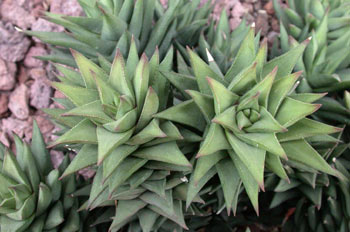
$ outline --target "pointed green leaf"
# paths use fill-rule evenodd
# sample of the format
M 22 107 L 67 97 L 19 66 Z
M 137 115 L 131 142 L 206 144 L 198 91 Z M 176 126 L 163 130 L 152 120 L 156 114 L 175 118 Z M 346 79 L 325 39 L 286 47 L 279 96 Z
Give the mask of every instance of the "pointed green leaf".
M 133 152 L 133 156 L 149 160 L 154 160 L 168 163 L 181 166 L 186 166 L 191 167 L 191 165 L 189 162 L 179 149 L 175 142 L 169 142 L 167 143 L 161 144 L 153 146 L 140 149 L 134 153 Z
M 92 89 L 88 89 L 80 87 L 77 87 L 60 83 L 58 82 L 53 82 L 52 85 L 53 87 L 63 94 L 72 102 L 77 106 L 81 106 L 99 99 L 98 91 Z
M 101 101 L 97 100 L 99 101 L 94 101 L 90 103 L 77 107 L 61 115 L 64 116 L 78 116 L 85 117 L 102 124 L 112 122 L 113 120 L 106 114 L 105 114 L 102 106 Z
M 256 181 L 259 185 L 262 190 L 264 190 L 264 177 L 265 157 L 266 151 L 256 147 L 247 144 L 239 139 L 234 135 L 232 133 L 226 132 L 226 134 L 227 138 L 233 149 L 238 156 L 241 161 L 242 161 Z M 231 152 L 230 155 L 232 154 Z
M 278 67 L 278 71 L 276 75 L 276 80 L 277 80 L 290 74 L 295 66 L 297 62 L 302 55 L 306 47 L 310 40 L 309 39 L 304 41 L 304 42 L 293 48 L 286 53 L 280 56 L 275 58 L 267 63 L 263 68 L 262 77 L 264 77 L 269 73 L 276 67 Z
M 281 178 L 285 180 L 289 181 L 289 179 L 285 171 L 281 162 L 281 158 L 268 152 L 266 155 L 266 157 L 265 161 L 267 169 L 271 170 L 273 172 Z
M 85 119 L 80 122 L 74 127 L 68 131 L 54 142 L 49 145 L 49 147 L 53 147 L 60 144 L 73 143 L 93 144 L 97 144 L 96 126 L 89 120 Z
M 109 195 L 110 197 L 112 193 L 116 191 L 119 186 L 120 186 L 131 176 L 147 162 L 147 160 L 146 159 L 142 159 L 130 157 L 127 158 L 126 157 L 114 172 L 113 172 L 108 180 L 109 190 Z
M 51 203 L 52 200 L 52 196 L 51 191 L 49 187 L 43 183 L 40 183 L 39 188 L 38 200 L 37 202 L 36 215 L 40 215 L 46 211 Z
M 214 116 L 215 115 L 214 108 L 214 104 L 213 99 L 211 96 L 192 90 L 186 90 L 186 93 L 191 96 L 194 101 L 202 113 L 208 123 L 209 123 Z
M 85 57 L 80 53 L 76 51 L 72 50 L 71 51 L 73 56 L 85 83 L 85 87 L 89 89 L 96 89 L 96 85 L 93 76 L 92 72 L 94 73 L 101 78 L 105 80 L 107 80 L 108 75 L 104 72 L 104 70 L 99 67 L 94 63 Z
M 46 149 L 46 145 L 37 123 L 35 119 L 33 122 L 33 130 L 32 135 L 31 150 L 36 161 L 37 167 L 39 169 L 39 173 L 45 176 L 46 175 L 52 170 L 52 165 L 50 156 L 48 150 Z
M 136 123 L 137 119 L 137 110 L 136 108 L 128 112 L 122 117 L 115 121 L 110 122 L 103 125 L 103 127 L 110 131 L 118 132 L 122 133 L 128 131 L 134 127 Z
M 230 214 L 231 208 L 235 197 L 238 193 L 240 189 L 241 181 L 238 172 L 231 159 L 227 158 L 222 160 L 218 163 L 217 162 L 216 167 L 220 180 L 224 194 L 225 201 L 228 214 L 229 216 Z
M 251 202 L 257 214 L 258 215 L 259 215 L 258 196 L 259 190 L 259 186 L 258 181 L 257 183 L 255 179 L 251 174 L 251 173 L 248 169 L 244 164 L 233 151 L 229 151 L 230 157 L 231 157 L 238 172 L 241 178 L 246 191 Z
M 114 133 L 107 130 L 101 127 L 97 127 L 96 134 L 97 134 L 98 148 L 98 165 L 102 163 L 102 162 L 114 149 L 123 144 L 131 137 L 134 130 L 135 129 L 132 129 L 128 131 L 120 133 Z
M 215 123 L 211 123 L 207 133 L 205 137 L 205 139 L 201 145 L 196 157 L 200 157 L 210 155 L 217 151 L 231 149 L 231 147 L 226 138 L 224 130 L 221 126 Z
M 321 105 L 305 103 L 300 101 L 295 100 L 291 98 L 287 97 L 283 102 L 280 107 L 276 115 L 276 120 L 283 126 L 287 128 L 300 120 L 313 113 L 319 109 Z
M 225 86 L 211 78 L 207 78 L 207 80 L 213 96 L 214 97 L 214 101 L 215 113 L 218 114 L 222 113 L 224 111 L 228 108 L 235 104 L 238 100 L 239 96 L 228 90 Z
M 237 134 L 237 137 L 244 141 L 252 146 L 265 150 L 271 153 L 286 159 L 286 154 L 274 133 L 247 133 L 243 134 Z
M 328 164 L 312 146 L 308 144 L 305 140 L 301 139 L 302 140 L 297 140 L 285 142 L 281 143 L 281 144 L 283 148 L 286 152 L 288 158 L 292 160 L 296 161 L 315 169 L 326 173 L 332 175 L 337 175 L 337 171 L 328 165 Z
M 135 92 L 137 108 L 139 113 L 140 113 L 143 107 L 145 98 L 147 94 L 147 92 L 149 85 L 149 67 L 147 57 L 143 55 L 135 70 L 135 75 L 133 79 L 134 92 Z
M 153 115 L 158 112 L 159 104 L 159 99 L 156 93 L 153 89 L 152 87 L 149 87 L 145 100 L 142 111 L 136 126 L 136 131 L 139 131 L 145 127 L 151 120 Z
M 247 35 L 243 40 L 235 59 L 232 65 L 228 71 L 225 77 L 225 78 L 228 82 L 232 82 L 241 71 L 247 68 L 252 64 L 255 59 L 256 55 L 254 39 L 254 31 L 255 31 L 254 27 L 251 27 Z
M 202 157 L 199 157 L 197 160 L 195 168 L 193 172 L 193 177 L 190 178 L 193 180 L 195 186 L 197 186 L 198 183 L 203 176 L 215 165 L 221 160 L 227 156 L 226 152 L 222 151 L 218 152 L 216 152 L 210 155 Z
M 319 135 L 330 134 L 342 131 L 342 128 L 339 128 L 332 126 L 319 122 L 307 118 L 303 118 L 297 122 L 293 125 L 289 127 L 287 132 L 277 134 L 279 141 L 284 142 L 284 141 L 297 140 L 305 138 Z
M 208 77 L 212 78 L 222 83 L 225 83 L 225 81 L 204 62 L 199 56 L 189 49 L 188 48 L 188 52 L 190 56 L 192 66 L 198 85 L 200 92 L 204 94 L 211 94 L 211 92 L 210 88 L 206 79 Z
M 74 158 L 67 168 L 66 168 L 64 172 L 60 178 L 63 178 L 74 173 L 79 171 L 80 170 L 90 166 L 97 163 L 97 153 L 98 155 L 97 147 L 96 145 L 86 144 L 82 146 L 82 147 L 78 153 Z
M 165 138 L 167 135 L 160 129 L 159 124 L 159 119 L 153 119 L 145 128 L 135 135 L 129 139 L 127 143 L 130 145 L 141 145 L 150 141 L 156 138 Z
M 133 89 L 132 89 L 130 80 L 127 76 L 125 68 L 125 64 L 122 53 L 118 50 L 117 51 L 115 57 L 113 61 L 109 78 L 109 82 L 113 88 L 117 90 L 117 92 L 123 95 L 126 95 L 133 98 L 134 94 Z
M 163 111 L 159 113 L 154 115 L 154 117 L 159 118 L 165 119 L 184 124 L 195 128 L 199 130 L 204 131 L 203 130 L 205 126 L 205 119 L 201 116 L 201 112 L 200 111 L 193 100 L 189 100 L 176 105 Z
M 275 116 L 278 111 L 279 107 L 283 101 L 284 99 L 290 91 L 301 74 L 301 72 L 297 72 L 299 73 L 294 73 L 282 78 L 281 78 L 273 83 L 268 101 L 268 108 L 267 106 L 268 111 L 273 115 L 271 116 Z

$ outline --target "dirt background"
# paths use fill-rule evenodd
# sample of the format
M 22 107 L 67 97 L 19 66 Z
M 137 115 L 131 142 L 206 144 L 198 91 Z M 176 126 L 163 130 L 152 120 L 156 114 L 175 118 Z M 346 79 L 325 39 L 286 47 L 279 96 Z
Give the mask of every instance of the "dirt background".
M 76 16 L 83 15 L 82 10 L 76 0 L 0 0 L 0 141 L 7 146 L 12 146 L 12 138 L 14 133 L 29 142 L 32 132 L 32 122 L 34 118 L 37 121 L 41 130 L 44 135 L 47 142 L 54 140 L 55 127 L 44 114 L 40 109 L 54 107 L 51 97 L 63 97 L 48 85 L 47 80 L 54 80 L 52 64 L 35 59 L 33 56 L 43 55 L 49 52 L 48 47 L 37 40 L 26 36 L 17 29 L 23 29 L 39 31 L 63 31 L 63 28 L 48 22 L 40 17 L 40 11 L 48 11 L 67 15 Z M 273 16 L 274 13 L 271 1 L 263 0 L 218 0 L 212 17 L 218 18 L 223 8 L 225 8 L 230 18 L 230 23 L 232 28 L 236 27 L 244 16 L 250 23 L 255 22 L 258 30 L 261 30 L 263 36 L 267 38 L 271 42 L 277 34 L 279 29 L 278 21 Z M 166 0 L 162 1 L 166 4 Z

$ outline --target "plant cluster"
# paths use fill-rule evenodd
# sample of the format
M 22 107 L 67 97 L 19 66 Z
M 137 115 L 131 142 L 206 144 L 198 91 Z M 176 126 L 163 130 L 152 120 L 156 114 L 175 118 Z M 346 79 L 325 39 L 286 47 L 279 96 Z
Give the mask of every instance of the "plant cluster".
M 274 219 L 266 223 L 282 227 L 286 231 L 350 231 L 350 153 L 348 147 L 349 135 L 346 125 L 350 123 L 349 56 L 350 30 L 349 25 L 350 1 L 290 0 L 286 8 L 275 0 L 274 6 L 281 23 L 280 39 L 269 52 L 266 40 L 261 40 L 253 25 L 248 26 L 244 20 L 239 27 L 232 31 L 225 10 L 218 21 L 209 20 L 212 7 L 210 1 L 200 7 L 200 1 L 173 0 L 164 8 L 158 0 L 79 0 L 86 16 L 74 17 L 45 13 L 43 17 L 66 28 L 66 32 L 24 32 L 52 45 L 52 53 L 40 59 L 53 61 L 59 73 L 52 86 L 66 97 L 56 100 L 63 108 L 43 109 L 61 129 L 57 140 L 47 146 L 68 152 L 58 170 L 53 168 L 43 139 L 35 123 L 31 147 L 16 137 L 16 157 L 6 148 L 0 147 L 0 177 L 3 184 L 0 188 L 0 232 L 21 231 L 170 231 L 195 230 L 206 227 L 208 231 L 230 231 L 232 227 L 248 227 L 252 223 L 265 223 L 266 215 L 274 215 Z M 74 175 L 87 167 L 97 172 L 92 180 L 85 180 Z

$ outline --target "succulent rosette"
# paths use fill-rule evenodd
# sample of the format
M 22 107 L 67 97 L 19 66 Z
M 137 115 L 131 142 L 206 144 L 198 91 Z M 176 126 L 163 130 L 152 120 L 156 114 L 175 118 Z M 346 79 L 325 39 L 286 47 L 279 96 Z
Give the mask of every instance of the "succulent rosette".
M 159 63 L 159 57 L 157 51 L 149 62 L 145 55 L 139 58 L 135 49 L 136 44 L 132 41 L 129 56 L 125 62 L 122 55 L 118 50 L 112 64 L 108 65 L 109 73 L 76 51 L 72 51 L 80 72 L 58 65 L 58 69 L 65 75 L 58 78 L 62 81 L 51 83 L 55 88 L 64 94 L 66 98 L 58 100 L 66 109 L 45 109 L 63 128 L 60 137 L 49 146 L 64 146 L 79 151 L 62 175 L 63 179 L 73 173 L 90 166 L 97 169 L 91 188 L 89 200 L 85 203 L 83 208 L 92 209 L 99 207 L 116 205 L 115 217 L 110 228 L 111 231 L 117 231 L 127 224 L 141 228 L 145 231 L 153 231 L 157 228 L 165 227 L 171 223 L 175 227 L 187 228 L 183 214 L 182 201 L 186 199 L 186 194 L 188 185 L 186 175 L 192 170 L 192 166 L 185 155 L 192 150 L 191 143 L 200 141 L 201 137 L 187 129 L 175 126 L 171 121 L 152 117 L 166 107 L 170 88 L 165 79 L 159 76 L 159 70 L 170 70 L 172 59 L 168 58 Z M 197 193 L 196 202 L 201 201 Z M 194 208 L 191 213 L 200 211 Z
M 289 1 L 287 7 L 282 8 L 280 4 L 275 0 L 274 5 L 277 15 L 281 21 L 280 50 L 284 53 L 308 37 L 310 37 L 311 41 L 301 59 L 296 66 L 295 71 L 303 70 L 301 82 L 297 92 L 329 92 L 331 96 L 323 98 L 319 101 L 323 106 L 316 114 L 320 119 L 348 124 L 350 113 L 348 106 L 344 102 L 349 102 L 349 97 L 350 77 L 349 73 L 350 61 L 350 33 L 349 29 L 350 5 L 350 1 L 325 1 L 313 0 L 301 1 L 297 0 Z
M 291 73 L 295 65 L 301 56 L 308 42 L 307 40 L 285 54 L 266 63 L 267 51 L 266 43 L 259 48 L 255 47 L 254 34 L 254 28 L 252 28 L 242 43 L 233 64 L 224 75 L 208 52 L 209 65 L 192 51 L 188 50 L 194 77 L 172 72 L 162 72 L 163 76 L 167 78 L 188 100 L 178 104 L 155 115 L 156 118 L 171 120 L 195 128 L 204 133 L 204 140 L 201 144 L 196 156 L 196 165 L 191 177 L 187 198 L 188 205 L 204 185 L 217 173 L 220 179 L 228 213 L 232 208 L 235 212 L 241 181 L 254 207 L 258 213 L 258 196 L 259 188 L 264 190 L 264 175 L 265 167 L 287 181 L 289 179 L 283 167 L 286 160 L 309 167 L 312 172 L 320 171 L 332 175 L 340 175 L 337 171 L 330 167 L 318 152 L 307 141 L 327 138 L 327 134 L 338 132 L 342 130 L 307 118 L 321 106 L 312 102 L 321 98 L 325 94 L 298 94 L 294 92 L 300 73 Z
M 329 164 L 335 166 L 346 178 L 342 180 L 325 174 L 315 173 L 311 173 L 306 170 L 289 170 L 290 183 L 283 180 L 278 181 L 274 187 L 274 192 L 270 207 L 274 209 L 278 208 L 289 209 L 292 205 L 296 207 L 295 212 L 285 223 L 284 228 L 285 231 L 349 231 L 350 227 L 349 221 L 350 215 L 350 194 L 349 196 L 350 187 L 349 183 L 350 177 L 349 169 L 350 171 L 349 160 L 350 156 L 348 144 L 340 143 L 336 140 L 341 137 L 341 135 L 332 142 L 314 144 L 315 148 L 319 151 Z
M 38 58 L 76 67 L 76 65 L 69 49 L 74 49 L 95 62 L 103 65 L 108 59 L 111 63 L 118 48 L 125 58 L 128 56 L 128 49 L 130 45 L 130 40 L 132 35 L 137 43 L 138 54 L 144 53 L 150 58 L 158 46 L 160 58 L 163 59 L 175 40 L 180 44 L 193 45 L 197 43 L 199 34 L 206 24 L 211 8 L 211 2 L 209 1 L 204 5 L 199 8 L 200 0 L 191 1 L 183 0 L 177 0 L 169 1 L 167 7 L 163 6 L 159 0 L 104 0 L 100 1 L 92 0 L 78 0 L 86 16 L 73 17 L 48 12 L 44 13 L 43 18 L 49 21 L 64 27 L 67 32 L 52 32 L 26 31 L 27 34 L 34 36 L 46 43 L 52 45 L 52 54 Z
M 21 232 L 22 231 L 30 232 L 53 231 L 63 231 L 70 232 L 86 230 L 91 232 L 93 228 L 87 229 L 84 225 L 84 216 L 77 211 L 79 204 L 78 198 L 72 198 L 71 194 L 76 190 L 77 181 L 73 175 L 61 182 L 59 178 L 69 163 L 69 158 L 66 156 L 58 169 L 54 169 L 51 163 L 50 155 L 47 149 L 42 136 L 36 123 L 34 121 L 33 134 L 33 138 L 30 146 L 15 136 L 16 148 L 16 156 L 1 144 L 0 149 L 0 179 L 1 183 L 0 194 L 0 231 L 4 232 L 11 231 Z

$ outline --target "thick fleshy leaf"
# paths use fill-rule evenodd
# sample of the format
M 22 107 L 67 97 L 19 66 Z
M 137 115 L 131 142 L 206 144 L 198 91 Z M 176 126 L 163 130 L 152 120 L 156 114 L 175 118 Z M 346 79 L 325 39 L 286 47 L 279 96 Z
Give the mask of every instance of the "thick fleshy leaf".
M 253 63 L 245 69 L 241 70 L 241 72 L 237 74 L 237 75 L 230 83 L 228 87 L 229 90 L 237 94 L 244 94 L 249 88 L 250 90 L 252 86 L 253 87 L 257 80 L 256 79 L 257 75 L 256 74 L 257 63 Z
M 96 126 L 87 119 L 85 119 L 79 123 L 74 127 L 68 131 L 63 135 L 56 140 L 56 141 L 49 145 L 49 147 L 52 147 L 61 144 L 77 143 L 90 144 L 97 144 Z
M 185 166 L 191 167 L 192 166 L 186 158 L 179 149 L 175 142 L 169 142 L 167 143 L 161 144 L 153 146 L 140 149 L 134 153 L 133 152 L 133 156 L 149 160 L 152 160 L 159 161 L 176 165 Z
M 218 81 L 224 84 L 225 82 L 223 78 L 221 77 L 208 66 L 199 56 L 189 49 L 187 49 L 190 56 L 192 66 L 198 85 L 200 92 L 204 94 L 211 94 L 211 91 L 206 78 L 209 77 Z
M 114 149 L 123 144 L 132 136 L 133 130 L 132 128 L 131 130 L 121 133 L 114 133 L 107 130 L 101 127 L 97 127 L 96 134 L 97 134 L 98 148 L 98 165 L 102 163 L 102 162 Z
M 85 88 L 72 86 L 57 82 L 52 82 L 52 86 L 63 94 L 72 102 L 77 106 L 81 106 L 99 99 L 98 91 L 97 91 L 93 89 L 87 89 Z
M 146 159 L 142 159 L 130 157 L 124 159 L 120 165 L 115 170 L 111 175 L 109 179 L 108 180 L 109 192 L 109 196 L 111 196 L 113 192 L 115 192 L 119 186 L 120 186 L 132 175 L 146 163 L 147 161 Z
M 279 79 L 273 83 L 270 93 L 267 110 L 274 116 L 275 116 L 277 112 L 279 107 L 283 101 L 284 99 L 290 91 L 301 74 L 301 72 L 298 72 Z
M 221 160 L 227 156 L 226 152 L 222 151 L 219 151 L 207 156 L 201 157 L 199 157 L 196 163 L 196 165 L 193 173 L 193 177 L 191 177 L 194 182 L 195 187 L 203 176 L 215 165 Z
M 266 151 L 256 147 L 257 146 L 252 146 L 242 141 L 230 132 L 226 132 L 226 135 L 228 140 L 232 147 L 235 152 L 235 153 L 230 152 L 230 156 L 233 156 L 234 154 L 238 155 L 239 159 L 242 161 L 256 181 L 259 185 L 262 190 L 264 190 L 264 175 L 265 159 Z
M 243 134 L 237 134 L 237 137 L 244 141 L 252 146 L 268 151 L 275 155 L 279 156 L 285 159 L 286 159 L 286 154 L 274 133 L 247 133 Z
M 119 92 L 118 93 L 132 97 L 135 95 L 131 86 L 131 82 L 126 73 L 124 60 L 122 55 L 120 51 L 118 50 L 112 64 L 111 70 L 109 78 L 109 82 L 113 88 L 117 90 Z
M 182 201 L 178 200 L 175 200 L 174 203 L 174 210 L 172 214 L 169 214 L 161 209 L 154 206 L 153 205 L 149 206 L 149 208 L 165 217 L 166 217 L 173 221 L 179 225 L 186 230 L 188 230 L 188 228 L 186 225 L 184 218 L 182 205 Z
M 112 122 L 113 120 L 106 114 L 104 112 L 101 101 L 98 100 L 75 108 L 61 115 L 64 116 L 78 116 L 85 117 L 102 124 Z
M 34 157 L 36 161 L 37 167 L 41 175 L 46 176 L 52 169 L 52 165 L 50 156 L 48 151 L 46 148 L 45 142 L 37 123 L 35 119 L 33 122 L 33 130 L 32 135 L 31 150 Z
M 285 142 L 281 143 L 281 144 L 283 148 L 286 152 L 288 158 L 295 161 L 299 162 L 307 166 L 326 173 L 328 174 L 337 176 L 338 174 L 336 170 L 329 166 L 327 162 L 320 156 L 317 151 L 308 144 L 305 140 L 301 139 L 302 140 L 297 140 Z
M 214 99 L 214 103 L 215 113 L 219 114 L 223 112 L 228 108 L 235 104 L 239 98 L 239 96 L 228 90 L 224 85 L 217 81 L 211 78 L 207 78 L 208 83 L 212 93 Z
M 241 178 L 246 191 L 251 202 L 257 214 L 258 215 L 259 215 L 258 196 L 259 190 L 259 186 L 258 181 L 257 183 L 255 179 L 251 174 L 251 173 L 248 169 L 244 164 L 233 151 L 229 151 L 229 154 L 232 159 L 235 166 Z
M 254 26 L 253 28 L 252 26 L 247 35 L 243 40 L 235 59 L 232 65 L 228 71 L 225 77 L 225 78 L 228 82 L 232 82 L 241 71 L 247 68 L 252 64 L 256 56 L 255 46 L 254 39 Z
M 268 106 L 268 102 L 271 88 L 275 79 L 277 68 L 275 68 L 261 81 L 257 84 L 250 90 L 244 94 L 241 98 L 241 102 L 244 99 L 252 97 L 258 94 L 259 94 L 258 101 L 259 101 L 259 105 L 266 108 Z
M 280 157 L 279 157 L 268 152 L 266 155 L 265 162 L 267 169 L 271 170 L 273 172 L 281 178 L 286 180 L 289 181 L 289 179 L 285 171 L 281 162 Z
M 291 98 L 287 97 L 283 102 L 280 107 L 276 115 L 276 120 L 283 126 L 287 128 L 302 119 L 311 114 L 319 109 L 321 105 L 305 103 L 300 101 L 295 100 Z
M 135 125 L 137 121 L 137 108 L 134 108 L 125 114 L 120 118 L 118 120 L 107 123 L 103 125 L 103 127 L 112 132 L 117 132 L 121 133 L 126 132 L 132 129 Z
M 173 72 L 170 72 L 160 71 L 160 75 L 162 75 L 164 79 L 165 78 L 175 87 L 181 92 L 184 96 L 189 97 L 185 91 L 186 90 L 192 90 L 199 91 L 197 83 L 195 78 L 191 76 L 177 73 Z
M 145 127 L 151 120 L 153 115 L 158 112 L 159 104 L 159 99 L 156 93 L 153 89 L 152 87 L 149 87 L 141 113 L 136 126 L 136 131 L 139 131 Z
M 45 180 L 46 185 L 51 189 L 52 198 L 55 202 L 56 201 L 61 197 L 62 183 L 63 182 L 59 181 L 59 176 L 60 174 L 58 170 L 57 169 L 53 169 L 48 175 Z
M 105 106 L 110 106 L 114 104 L 114 99 L 119 97 L 120 94 L 116 91 L 104 80 L 93 73 L 93 77 L 94 77 L 99 95 L 101 103 Z
M 146 143 L 156 138 L 164 138 L 167 136 L 161 129 L 159 125 L 159 119 L 153 119 L 145 128 L 135 135 L 128 140 L 127 144 L 132 145 L 141 145 Z
M 40 215 L 46 211 L 51 203 L 52 199 L 52 196 L 51 191 L 49 187 L 43 183 L 40 183 L 39 188 L 38 200 L 37 201 L 36 215 Z
M 264 67 L 262 73 L 262 77 L 264 77 L 269 73 L 276 67 L 278 67 L 278 71 L 276 75 L 276 80 L 277 80 L 290 74 L 295 66 L 297 62 L 302 55 L 306 47 L 310 40 L 308 39 L 302 43 L 294 48 L 293 48 L 286 53 L 280 56 L 275 58 L 267 63 Z
M 104 71 L 104 70 L 99 67 L 94 63 L 85 57 L 80 53 L 76 51 L 72 50 L 71 51 L 73 56 L 82 76 L 85 84 L 85 87 L 89 89 L 96 89 L 96 86 L 94 78 L 92 72 L 96 74 L 98 76 L 105 80 L 107 80 L 108 76 Z
M 146 191 L 148 192 L 146 192 L 140 196 L 140 199 L 145 202 L 160 209 L 168 214 L 172 214 L 174 212 L 173 201 L 174 199 L 172 194 L 172 190 L 167 190 L 165 196 L 166 197 L 161 197 L 158 195 L 152 192 Z
M 200 111 L 193 100 L 189 100 L 184 102 L 183 102 L 174 106 L 154 115 L 154 117 L 159 118 L 165 119 L 184 124 L 195 128 L 201 131 L 203 131 L 205 126 L 205 120 Z
M 210 155 L 218 151 L 222 150 L 231 149 L 231 147 L 226 138 L 224 129 L 218 124 L 214 123 L 211 123 L 209 127 L 208 131 L 205 137 L 205 139 L 201 145 L 196 157 L 200 157 Z
M 146 206 L 146 203 L 140 200 L 136 199 L 133 200 L 121 201 L 122 200 L 118 201 L 118 203 L 116 209 L 116 213 L 111 226 L 110 225 L 110 229 L 115 229 L 113 228 L 118 227 L 133 216 L 140 210 Z
M 153 226 L 154 225 L 156 221 L 159 216 L 158 214 L 151 210 L 147 209 L 143 209 L 136 215 L 138 215 L 140 223 L 140 225 L 142 229 L 142 231 L 146 232 L 150 232 L 152 230 Z
M 169 121 L 164 121 L 160 126 L 161 131 L 163 131 L 166 135 L 166 137 L 157 138 L 145 144 L 145 146 L 150 146 L 162 143 L 178 140 L 183 140 L 184 138 L 181 134 L 179 130 L 173 123 Z
M 30 149 L 28 145 L 29 144 L 24 143 L 23 145 L 23 149 L 21 152 L 17 152 L 17 156 L 16 157 L 21 168 L 25 173 L 31 184 L 32 188 L 35 193 L 37 193 L 37 186 L 39 185 L 40 181 L 40 177 L 39 172 L 37 168 L 36 162 Z
M 3 231 L 14 231 L 12 230 L 19 231 L 25 231 L 30 225 L 33 221 L 35 217 L 34 213 L 31 217 L 25 220 L 20 221 L 16 220 L 13 220 L 7 217 L 0 217 L 0 229 Z
M 2 171 L 3 174 L 6 175 L 19 183 L 21 183 L 28 186 L 28 191 L 29 189 L 30 183 L 24 172 L 22 170 L 14 156 L 8 151 L 6 151 L 4 157 Z
M 145 182 L 141 184 L 144 188 L 152 192 L 153 192 L 162 197 L 165 197 L 165 191 L 166 179 L 164 178 L 161 180 L 150 180 Z
M 90 166 L 97 163 L 97 156 L 98 152 L 97 147 L 96 145 L 88 144 L 84 144 L 78 153 L 71 162 L 64 172 L 60 178 L 64 178 L 64 177 L 72 174 L 79 171 L 80 170 Z
M 191 176 L 188 189 L 186 202 L 186 206 L 187 210 L 188 208 L 199 192 L 203 187 L 217 172 L 215 167 L 212 167 L 209 171 L 205 173 L 203 177 L 195 184 L 193 180 L 192 181 L 193 176 Z
M 254 123 L 250 127 L 246 128 L 245 129 L 246 132 L 253 133 L 272 133 L 283 132 L 287 131 L 287 129 L 281 126 L 274 118 L 266 109 L 265 107 L 260 107 L 260 116 L 259 120 Z
M 139 146 L 121 145 L 113 150 L 109 156 L 107 156 L 107 157 L 103 163 L 103 181 L 110 177 L 110 176 L 116 169 L 124 159 L 134 152 L 138 147 Z
M 202 113 L 208 123 L 209 123 L 215 114 L 214 109 L 214 103 L 213 98 L 209 95 L 203 94 L 199 92 L 192 90 L 186 90 L 186 93 L 191 96 L 194 101 Z
M 146 97 L 149 84 L 149 68 L 147 59 L 145 55 L 143 55 L 135 70 L 135 75 L 133 79 L 133 84 L 138 112 L 140 114 L 143 107 L 145 98 Z
M 222 160 L 218 163 L 217 162 L 216 167 L 220 180 L 224 194 L 227 211 L 228 215 L 230 215 L 231 208 L 233 204 L 234 200 L 234 199 L 239 193 L 241 182 L 238 172 L 231 159 L 227 158 Z M 235 215 L 235 211 L 234 209 L 234 213 Z
M 36 202 L 36 198 L 35 194 L 31 194 L 23 203 L 23 205 L 21 205 L 19 209 L 12 213 L 6 214 L 6 216 L 12 219 L 17 220 L 25 220 L 29 218 L 34 213 L 35 209 Z
M 236 107 L 234 106 L 229 108 L 228 109 L 219 115 L 218 115 L 211 121 L 214 123 L 215 123 L 219 124 L 225 128 L 229 129 L 234 132 L 239 133 L 241 133 L 241 131 L 236 124 L 236 119 L 235 121 L 236 113 Z
M 154 170 L 148 169 L 140 169 L 129 178 L 128 181 L 130 185 L 130 189 L 134 189 L 136 188 L 149 178 L 152 175 L 153 171 Z
M 330 134 L 342 131 L 342 128 L 339 128 L 332 126 L 319 122 L 307 118 L 303 118 L 297 122 L 293 125 L 289 127 L 287 132 L 277 134 L 277 136 L 280 142 L 286 141 L 303 139 L 305 138 L 319 135 Z

